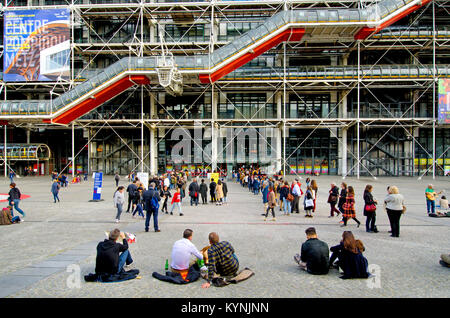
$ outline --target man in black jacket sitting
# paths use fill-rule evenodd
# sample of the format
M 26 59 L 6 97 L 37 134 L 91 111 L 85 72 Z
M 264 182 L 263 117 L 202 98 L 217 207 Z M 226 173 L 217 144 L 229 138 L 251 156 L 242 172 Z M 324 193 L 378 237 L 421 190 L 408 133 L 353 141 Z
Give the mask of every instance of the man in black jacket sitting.
M 301 251 L 301 255 L 295 254 L 294 259 L 299 265 L 303 269 L 307 271 L 312 274 L 319 275 L 327 274 L 329 270 L 329 252 L 328 245 L 324 242 L 319 240 L 314 227 L 309 227 L 305 232 L 307 237 L 307 241 L 302 244 Z
M 130 253 L 128 249 L 127 234 L 121 233 L 119 229 L 115 229 L 109 233 L 109 238 L 101 242 L 97 246 L 97 252 L 95 273 L 98 275 L 113 275 L 121 273 L 125 264 L 130 265 L 133 261 Z M 116 242 L 119 237 L 123 240 L 123 244 L 117 243 Z

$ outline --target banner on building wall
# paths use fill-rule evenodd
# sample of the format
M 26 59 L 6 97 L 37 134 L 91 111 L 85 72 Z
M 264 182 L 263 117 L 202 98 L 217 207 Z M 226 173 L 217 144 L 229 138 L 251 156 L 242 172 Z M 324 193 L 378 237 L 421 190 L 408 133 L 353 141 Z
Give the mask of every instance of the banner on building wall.
M 3 77 L 4 81 L 9 82 L 48 81 L 56 81 L 59 79 L 69 80 L 70 72 L 70 10 L 65 8 L 63 9 L 35 10 L 19 10 L 5 11 L 4 16 L 4 32 Z
M 297 170 L 296 172 L 297 169 L 297 166 L 295 165 L 290 165 L 290 174 L 296 174 Z
M 94 201 L 98 201 L 101 200 L 102 185 L 102 181 L 103 173 L 101 172 L 95 172 L 94 175 L 94 182 L 93 199 Z
M 316 166 L 315 164 L 314 169 L 314 174 L 320 174 L 321 168 L 320 166 Z
M 444 176 L 450 176 L 450 166 L 445 166 L 444 169 Z
M 438 93 L 439 99 L 438 122 L 440 124 L 450 124 L 450 79 L 446 78 L 440 78 L 439 81 Z
M 321 171 L 322 174 L 328 174 L 329 167 L 327 166 L 322 166 Z

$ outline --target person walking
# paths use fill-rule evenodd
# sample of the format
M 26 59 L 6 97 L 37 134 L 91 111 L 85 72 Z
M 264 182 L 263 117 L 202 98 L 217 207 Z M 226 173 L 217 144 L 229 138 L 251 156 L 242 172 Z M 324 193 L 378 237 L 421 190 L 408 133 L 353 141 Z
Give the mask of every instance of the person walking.
M 344 182 L 342 182 L 341 185 L 341 189 L 338 202 L 338 208 L 341 214 L 344 215 L 344 210 L 343 205 L 345 204 L 347 195 L 347 184 Z M 340 222 L 340 223 L 344 223 L 344 216 Z
M 53 194 L 54 202 L 55 204 L 57 199 L 58 202 L 60 202 L 60 200 L 58 196 L 60 188 L 60 186 L 57 181 L 58 180 L 54 179 L 51 188 L 51 193 Z
M 366 232 L 371 232 L 376 233 L 378 232 L 377 228 L 375 224 L 376 220 L 376 210 L 377 200 L 374 199 L 371 192 L 373 188 L 372 185 L 366 185 L 365 192 L 364 190 L 363 198 L 365 203 L 364 208 L 364 216 L 366 216 Z
M 218 180 L 218 182 L 216 188 L 216 205 L 222 205 L 223 203 L 223 199 L 224 195 L 223 190 L 223 185 L 221 180 Z
M 268 192 L 269 190 L 268 197 L 268 205 L 265 216 L 264 221 L 267 221 L 267 217 L 269 212 L 269 210 L 271 210 L 273 218 L 272 217 L 272 221 L 276 221 L 276 219 L 274 209 L 276 206 L 276 196 L 274 190 L 272 186 L 269 186 Z
M 349 186 L 347 190 L 347 195 L 345 204 L 343 206 L 344 211 L 343 216 L 343 218 L 344 224 L 340 226 L 343 227 L 347 225 L 347 221 L 351 218 L 357 222 L 357 227 L 361 226 L 360 225 L 360 221 L 356 218 L 355 201 L 355 198 L 354 200 L 355 195 L 354 190 L 352 186 Z
M 120 179 L 120 177 L 118 173 L 116 171 L 114 178 L 116 183 L 116 187 L 118 187 Z
M 169 186 L 164 186 L 164 189 L 161 191 L 160 196 L 164 199 L 163 206 L 161 210 L 162 213 L 168 214 L 168 208 L 167 203 L 168 205 L 168 199 L 172 196 L 169 189 Z
M 14 182 L 14 178 L 16 175 L 13 170 L 10 170 L 9 175 L 10 183 L 13 183 Z
M 335 182 L 331 183 L 331 189 L 329 190 L 329 194 L 328 201 L 327 201 L 330 205 L 330 214 L 329 218 L 334 217 L 334 212 L 336 212 L 338 216 L 340 214 L 339 210 L 336 209 L 336 205 L 338 202 L 339 194 L 339 190 L 335 183 L 333 183 Z
M 438 193 L 433 189 L 433 185 L 431 184 L 430 183 L 425 191 L 426 200 L 427 210 L 428 215 L 429 214 L 434 214 L 436 213 L 435 209 L 436 205 L 435 201 L 438 196 L 438 195 L 442 193 L 442 191 Z
M 123 210 L 123 205 L 125 202 L 124 193 L 125 189 L 123 186 L 119 186 L 121 187 L 118 187 L 113 196 L 114 205 L 117 209 L 117 213 L 115 221 L 117 223 L 121 222 L 120 221 L 120 217 Z
M 156 183 L 151 182 L 148 189 L 144 192 L 143 197 L 145 207 L 147 214 L 146 212 L 145 228 L 145 232 L 149 232 L 149 224 L 151 216 L 153 215 L 154 227 L 155 232 L 160 232 L 158 225 L 158 218 L 159 202 L 161 199 L 159 194 L 156 188 Z
M 390 186 L 388 190 L 389 194 L 385 197 L 384 202 L 386 205 L 386 209 L 390 223 L 391 229 L 391 237 L 399 237 L 400 231 L 400 219 L 405 210 L 404 203 L 404 199 L 403 195 L 399 194 L 399 189 L 395 186 Z
M 134 196 L 133 202 L 133 206 L 135 206 L 135 207 L 132 213 L 132 217 L 135 218 L 135 215 L 136 213 L 143 218 L 145 218 L 145 216 L 143 212 L 144 208 L 143 192 L 143 188 L 141 187 L 139 187 Z
M 126 190 L 126 191 L 128 194 L 128 206 L 126 212 L 126 213 L 130 213 L 130 205 L 133 211 L 135 206 L 134 207 L 133 201 L 136 193 L 138 189 L 137 182 L 138 182 L 137 180 L 133 180 L 133 182 L 129 184 Z
M 206 184 L 204 179 L 201 180 L 200 188 L 200 192 L 202 199 L 202 204 L 207 204 L 207 194 L 208 188 Z
M 181 204 L 181 192 L 180 188 L 177 188 L 176 192 L 175 192 L 171 202 L 172 206 L 170 213 L 172 215 L 173 215 L 173 211 L 176 205 L 178 208 L 179 212 L 180 216 L 181 216 L 185 215 L 182 213 Z
M 14 182 L 10 184 L 10 188 L 8 202 L 9 200 L 9 205 L 16 209 L 16 211 L 23 215 L 22 216 L 24 219 L 26 215 L 26 214 L 23 210 L 19 208 L 19 204 L 21 199 L 21 193 L 19 189 L 17 188 L 15 183 Z M 13 213 L 13 209 L 11 209 L 11 213 Z

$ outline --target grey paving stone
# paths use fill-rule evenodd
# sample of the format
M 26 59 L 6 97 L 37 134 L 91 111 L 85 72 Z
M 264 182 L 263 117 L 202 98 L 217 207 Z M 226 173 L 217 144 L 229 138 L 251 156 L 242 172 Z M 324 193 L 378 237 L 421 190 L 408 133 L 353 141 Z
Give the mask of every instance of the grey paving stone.
M 89 255 L 76 255 L 64 254 L 60 254 L 58 255 L 57 255 L 48 259 L 48 261 L 70 261 L 77 262 L 82 260 L 86 258 Z
M 50 268 L 50 267 L 46 268 L 36 267 L 29 267 L 17 271 L 10 274 L 12 276 L 39 276 L 42 278 L 44 278 L 48 276 L 56 273 L 62 270 L 61 269 L 61 268 L 54 267 Z
M 30 267 L 37 268 L 66 268 L 68 265 L 73 264 L 73 261 L 66 260 L 64 261 L 45 261 L 40 263 L 34 264 Z
M 3 298 L 15 293 L 35 283 L 36 283 L 43 278 L 39 276 L 22 276 L 8 275 L 0 278 L 0 298 Z
M 450 297 L 448 282 L 449 269 L 438 265 L 440 254 L 449 252 L 450 240 L 450 218 L 427 218 L 424 192 L 428 183 L 433 183 L 438 191 L 450 192 L 449 178 L 425 178 L 419 181 L 415 178 L 359 178 L 346 178 L 345 182 L 356 190 L 356 215 L 363 224 L 358 228 L 352 219 L 346 228 L 339 227 L 340 217 L 328 218 L 330 206 L 326 203 L 330 181 L 341 181 L 339 177 L 321 176 L 317 178 L 319 189 L 316 213 L 312 219 L 304 219 L 304 213 L 285 216 L 276 208 L 277 222 L 263 222 L 261 195 L 253 195 L 235 183 L 228 181 L 229 203 L 220 207 L 212 204 L 190 207 L 187 199 L 182 205 L 184 216 L 159 214 L 160 233 L 144 232 L 144 220 L 131 218 L 130 214 L 123 213 L 119 224 L 114 223 L 115 211 L 112 204 L 112 195 L 116 188 L 112 177 L 107 176 L 104 181 L 103 196 L 105 200 L 94 205 L 87 203 L 92 193 L 92 182 L 72 185 L 60 191 L 61 203 L 53 206 L 48 178 L 21 178 L 19 186 L 22 193 L 32 195 L 30 199 L 22 200 L 21 206 L 27 214 L 27 221 L 21 224 L 1 228 L 0 240 L 14 244 L 14 248 L 7 244 L 0 245 L 0 292 L 3 291 L 1 281 L 9 282 L 8 297 L 220 297 L 228 298 L 291 297 Z M 166 259 L 170 260 L 171 248 L 187 227 L 194 230 L 193 243 L 200 249 L 207 244 L 208 233 L 218 231 L 221 240 L 229 241 L 235 248 L 241 267 L 250 267 L 257 275 L 244 282 L 222 288 L 201 289 L 202 280 L 183 286 L 178 286 L 156 280 L 151 276 L 154 271 L 162 273 Z M 324 276 L 315 276 L 301 271 L 293 260 L 293 255 L 300 252 L 301 245 L 305 240 L 305 229 L 310 226 L 316 227 L 319 238 L 331 246 L 339 244 L 344 230 L 349 230 L 364 243 L 366 250 L 364 254 L 370 265 L 378 265 L 381 288 L 369 288 L 366 280 L 340 280 L 337 269 Z M 133 267 L 140 270 L 142 278 L 114 285 L 106 284 L 85 283 L 82 276 L 94 271 L 97 243 L 104 240 L 104 232 L 115 228 L 136 234 L 137 242 L 129 246 L 134 262 Z M 397 185 L 404 196 L 408 210 L 401 218 L 400 238 L 390 238 L 388 231 L 390 227 L 388 217 L 381 203 L 377 210 L 377 223 L 380 233 L 365 233 L 362 194 L 366 184 L 372 184 L 374 197 L 382 203 L 388 185 Z M 68 288 L 66 281 L 73 273 L 66 272 L 66 266 L 73 263 L 80 264 L 80 288 Z M 0 186 L 7 188 L 7 181 L 0 180 Z M 57 267 L 34 267 L 35 264 Z M 34 273 L 34 268 L 39 276 L 25 275 Z

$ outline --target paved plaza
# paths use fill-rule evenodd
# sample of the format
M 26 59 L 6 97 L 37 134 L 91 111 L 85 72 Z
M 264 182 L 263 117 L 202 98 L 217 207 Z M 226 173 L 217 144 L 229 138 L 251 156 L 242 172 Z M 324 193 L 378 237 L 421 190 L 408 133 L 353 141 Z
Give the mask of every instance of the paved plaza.
M 15 180 L 21 192 L 31 196 L 20 203 L 27 216 L 24 223 L 0 227 L 0 297 L 222 297 L 226 298 L 245 297 L 426 297 L 450 297 L 449 269 L 438 264 L 441 253 L 450 253 L 450 218 L 429 218 L 426 214 L 424 191 L 428 183 L 433 183 L 438 191 L 443 190 L 450 196 L 450 183 L 448 178 L 431 179 L 403 178 L 346 178 L 346 182 L 355 187 L 356 195 L 357 217 L 363 223 L 358 229 L 352 219 L 344 230 L 351 230 L 367 247 L 364 255 L 377 271 L 375 280 L 341 280 L 337 269 L 324 276 L 314 276 L 300 270 L 292 258 L 300 250 L 301 243 L 305 241 L 305 228 L 312 226 L 316 228 L 319 238 L 331 246 L 338 244 L 344 229 L 339 226 L 340 217 L 329 218 L 329 207 L 326 203 L 330 181 L 341 181 L 340 177 L 321 176 L 316 178 L 319 186 L 317 211 L 312 219 L 305 218 L 303 213 L 283 217 L 276 208 L 277 221 L 263 221 L 261 195 L 255 196 L 233 181 L 228 181 L 228 205 L 218 206 L 210 204 L 191 208 L 187 199 L 183 203 L 183 216 L 160 215 L 160 233 L 144 232 L 144 221 L 123 212 L 121 223 L 117 226 L 114 221 L 116 211 L 112 201 L 115 184 L 112 176 L 106 176 L 103 183 L 102 202 L 88 202 L 92 197 L 93 180 L 63 188 L 60 193 L 61 203 L 54 204 L 50 189 L 50 177 L 26 177 Z M 210 231 L 218 232 L 221 240 L 229 241 L 235 249 L 242 268 L 250 267 L 256 275 L 241 283 L 220 288 L 201 289 L 202 280 L 186 285 L 174 285 L 156 280 L 151 276 L 154 271 L 163 273 L 166 259 L 170 258 L 171 248 L 174 242 L 182 237 L 182 231 L 188 227 L 194 230 L 193 242 L 199 250 L 208 243 L 207 238 Z M 83 278 L 78 287 L 74 278 L 79 267 L 81 277 L 95 270 L 96 243 L 104 239 L 104 232 L 116 228 L 136 234 L 137 242 L 129 246 L 135 265 L 141 272 L 141 279 L 112 284 L 85 283 Z M 405 198 L 407 213 L 401 217 L 400 238 L 391 238 L 388 232 L 390 228 L 386 213 L 380 205 L 377 214 L 378 233 L 365 233 L 362 194 L 367 183 L 374 185 L 373 196 L 382 203 L 388 185 L 397 185 Z M 1 193 L 7 193 L 9 180 L 0 181 Z M 121 184 L 126 186 L 128 182 L 122 177 Z

